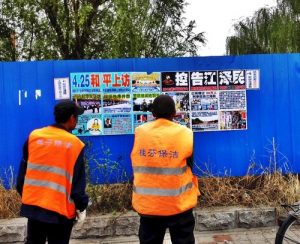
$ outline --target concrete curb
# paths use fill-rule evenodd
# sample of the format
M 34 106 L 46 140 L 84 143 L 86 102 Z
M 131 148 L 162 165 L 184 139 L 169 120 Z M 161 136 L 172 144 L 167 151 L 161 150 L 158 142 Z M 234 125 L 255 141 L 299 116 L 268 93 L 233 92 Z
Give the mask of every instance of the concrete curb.
M 196 222 L 195 231 L 202 231 L 225 230 L 240 228 L 250 228 L 274 226 L 276 223 L 277 214 L 276 213 L 276 208 L 265 207 L 259 208 L 251 208 L 223 207 L 221 208 L 195 209 L 194 212 Z M 137 235 L 139 224 L 139 217 L 133 210 L 126 213 L 92 216 L 88 217 L 84 223 L 77 223 L 73 229 L 71 239 L 89 239 L 95 238 L 100 239 L 109 237 Z M 27 220 L 24 218 L 16 218 L 14 219 L 4 219 L 0 220 L 0 243 L 24 243 L 26 235 L 26 226 Z

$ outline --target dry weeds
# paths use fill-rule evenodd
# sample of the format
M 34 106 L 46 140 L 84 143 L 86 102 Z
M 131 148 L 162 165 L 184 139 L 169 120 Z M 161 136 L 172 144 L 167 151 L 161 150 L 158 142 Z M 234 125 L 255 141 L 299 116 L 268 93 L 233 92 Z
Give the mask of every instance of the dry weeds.
M 250 207 L 267 206 L 278 207 L 283 203 L 293 203 L 299 200 L 298 189 L 298 176 L 291 174 L 283 175 L 280 173 L 274 173 L 272 174 L 262 174 L 258 176 L 228 177 L 203 177 L 199 178 L 199 186 L 201 193 L 198 204 L 201 207 L 236 206 L 245 206 Z M 131 200 L 132 184 L 128 183 L 122 184 L 87 185 L 87 192 L 91 199 L 92 203 L 88 211 L 89 214 L 100 214 L 121 212 L 125 212 L 131 209 Z M 0 218 L 9 218 L 18 216 L 20 205 L 20 198 L 15 190 L 6 190 L 0 184 Z
M 272 174 L 264 174 L 257 176 L 229 177 L 205 177 L 199 178 L 199 186 L 201 194 L 199 198 L 198 205 L 200 207 L 238 206 L 254 207 L 265 206 L 280 207 L 280 204 L 287 203 L 291 204 L 297 201 L 299 196 L 297 191 L 298 189 L 298 176 L 290 174 L 284 175 L 278 173 Z M 92 201 L 91 212 L 96 213 L 123 212 L 131 209 L 131 197 L 132 185 L 128 183 L 124 184 L 121 184 L 89 186 L 88 191 Z
M 92 204 L 89 208 L 89 214 L 96 214 L 100 213 L 102 214 L 106 213 L 123 212 L 131 209 L 131 202 L 132 184 L 128 183 L 122 184 L 114 184 L 92 185 L 89 184 L 87 188 L 87 192 L 90 197 Z
M 12 189 L 6 190 L 0 183 L 0 218 L 11 218 L 16 217 L 20 214 L 19 213 L 21 202 L 20 198 L 16 190 Z
M 298 189 L 298 179 L 297 175 L 288 174 L 284 175 L 277 173 L 273 174 L 264 174 L 257 176 L 231 177 L 207 177 L 199 179 L 199 186 L 201 193 L 199 200 L 199 206 L 211 207 L 214 206 L 245 206 L 249 207 L 266 206 L 270 206 L 277 207 L 284 203 L 290 204 L 297 201 L 299 196 L 297 191 Z

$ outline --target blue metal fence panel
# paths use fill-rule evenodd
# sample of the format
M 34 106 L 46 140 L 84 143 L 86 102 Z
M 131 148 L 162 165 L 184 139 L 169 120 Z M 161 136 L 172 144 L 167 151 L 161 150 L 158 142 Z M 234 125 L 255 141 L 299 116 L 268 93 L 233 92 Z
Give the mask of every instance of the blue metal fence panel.
M 293 165 L 295 171 L 299 173 L 300 167 L 299 163 L 300 153 L 299 147 L 300 137 L 300 129 L 299 122 L 300 108 L 299 95 L 300 73 L 300 55 L 291 55 L 288 59 L 288 77 L 290 90 L 290 94 L 289 98 L 290 106 L 289 110 L 290 112 L 290 130 L 289 132 L 291 140 L 286 146 L 291 148 L 292 152 L 293 153 L 289 155 L 289 159 Z
M 0 122 L 0 176 L 4 178 L 8 168 L 12 165 L 16 174 L 21 156 L 22 145 L 32 129 L 53 123 L 54 90 L 53 79 L 60 77 L 68 77 L 71 72 L 83 72 L 144 71 L 148 72 L 157 71 L 182 71 L 236 69 L 259 69 L 261 85 L 259 90 L 247 90 L 247 97 L 248 129 L 244 131 L 228 131 L 195 133 L 195 158 L 197 165 L 195 171 L 200 174 L 202 170 L 215 174 L 238 176 L 245 175 L 250 164 L 254 162 L 258 165 L 268 166 L 274 155 L 276 156 L 275 160 L 281 167 L 286 161 L 290 171 L 300 173 L 300 151 L 298 147 L 300 140 L 300 130 L 298 123 L 300 116 L 299 90 L 300 82 L 300 54 L 275 54 L 271 55 L 248 55 L 240 56 L 176 58 L 136 59 L 93 60 L 25 62 L 0 62 L 0 110 L 2 114 Z M 94 182 L 117 182 L 133 176 L 130 164 L 130 153 L 134 139 L 134 135 L 115 135 L 84 138 L 88 145 L 87 152 L 90 162 L 90 169 Z M 274 146 L 272 142 L 276 143 L 276 155 L 273 150 Z M 36 91 L 41 90 L 41 96 L 37 96 Z

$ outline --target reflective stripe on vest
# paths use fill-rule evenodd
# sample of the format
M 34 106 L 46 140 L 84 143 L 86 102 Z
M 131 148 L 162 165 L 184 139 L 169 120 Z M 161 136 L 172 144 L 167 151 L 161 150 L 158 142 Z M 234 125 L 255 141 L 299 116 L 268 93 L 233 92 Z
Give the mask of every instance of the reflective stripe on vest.
M 67 196 L 68 201 L 72 204 L 74 204 L 74 202 L 70 197 L 69 193 L 68 193 L 66 188 L 61 185 L 57 184 L 53 182 L 48 181 L 38 180 L 30 179 L 26 178 L 24 182 L 24 184 L 35 186 L 44 187 L 50 188 L 50 189 L 58 191 L 62 193 Z
M 35 164 L 28 162 L 27 168 L 30 169 L 35 170 L 42 171 L 50 173 L 54 173 L 65 177 L 68 179 L 70 184 L 72 184 L 72 176 L 65 170 L 64 169 L 53 166 L 49 166 L 41 165 L 34 163 Z
M 150 174 L 167 175 L 180 175 L 186 172 L 187 166 L 185 166 L 181 168 L 170 168 L 152 167 L 134 166 L 133 169 L 134 173 L 145 173 Z
M 40 180 L 35 180 L 26 178 L 24 184 L 36 186 L 45 187 L 58 191 L 64 194 L 67 198 L 69 202 L 73 204 L 74 203 L 72 199 L 70 198 L 70 194 L 67 190 L 66 187 L 56 183 L 50 181 Z M 64 169 L 53 166 L 48 166 L 36 164 L 28 162 L 27 168 L 33 170 L 43 171 L 44 172 L 57 174 L 62 176 L 68 179 L 69 180 L 69 184 L 72 185 L 72 176 L 65 170 Z
M 177 196 L 185 192 L 191 188 L 192 188 L 193 184 L 192 182 L 189 183 L 177 189 L 167 189 L 153 188 L 149 188 L 139 187 L 133 186 L 133 191 L 138 194 L 150 195 L 163 196 Z

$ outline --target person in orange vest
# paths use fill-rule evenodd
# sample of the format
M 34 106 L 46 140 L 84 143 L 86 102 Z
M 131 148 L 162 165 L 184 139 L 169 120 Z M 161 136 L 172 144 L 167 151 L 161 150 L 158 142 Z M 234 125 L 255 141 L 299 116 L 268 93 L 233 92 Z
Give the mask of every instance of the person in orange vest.
M 135 131 L 134 145 L 131 153 L 131 157 L 134 179 L 133 184 L 132 203 L 134 210 L 138 212 L 140 216 L 139 237 L 140 243 L 145 244 L 162 244 L 167 227 L 169 230 L 172 243 L 181 244 L 195 243 L 194 232 L 195 221 L 192 210 L 196 206 L 199 193 L 197 177 L 193 175 L 192 170 L 193 140 L 193 132 L 186 127 L 171 121 L 176 113 L 175 104 L 172 98 L 167 95 L 160 95 L 154 99 L 152 107 L 152 114 L 157 119 L 137 127 Z
M 48 244 L 68 244 L 75 219 L 77 219 L 82 222 L 85 218 L 89 199 L 85 191 L 86 183 L 85 167 L 83 158 L 84 156 L 84 143 L 74 135 L 70 133 L 76 126 L 79 115 L 83 114 L 84 110 L 71 100 L 65 100 L 58 103 L 54 108 L 55 124 L 32 131 L 23 146 L 23 154 L 17 178 L 17 190 L 22 198 L 22 203 L 20 213 L 21 216 L 28 218 L 26 244 L 45 244 L 47 239 Z

